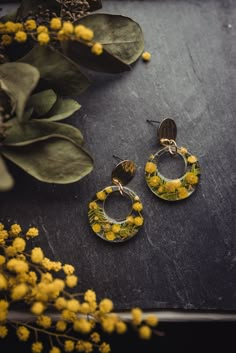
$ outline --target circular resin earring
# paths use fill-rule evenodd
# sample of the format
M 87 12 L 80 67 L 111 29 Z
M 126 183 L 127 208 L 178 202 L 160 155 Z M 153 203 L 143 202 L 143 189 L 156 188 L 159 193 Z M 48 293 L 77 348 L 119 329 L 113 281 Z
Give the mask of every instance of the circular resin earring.
M 199 184 L 200 168 L 198 158 L 190 153 L 185 147 L 180 147 L 176 145 L 177 128 L 174 120 L 167 118 L 160 123 L 157 133 L 159 143 L 164 147 L 150 156 L 145 167 L 145 176 L 147 184 L 150 189 L 154 194 L 162 199 L 170 201 L 176 201 L 188 198 L 196 189 L 198 182 Z M 158 160 L 164 153 L 169 153 L 173 158 L 177 155 L 181 156 L 184 160 L 185 168 L 184 175 L 177 179 L 170 179 L 163 176 L 158 169 Z M 152 120 L 146 120 L 149 122 L 157 122 Z
M 89 204 L 89 209 L 88 213 L 89 221 L 93 231 L 104 240 L 115 243 L 127 241 L 136 235 L 142 225 L 143 225 L 144 219 L 142 215 L 143 206 L 137 194 L 129 188 L 125 187 L 134 176 L 136 171 L 136 166 L 134 162 L 129 160 L 122 160 L 118 157 L 114 156 L 115 158 L 120 160 L 119 164 L 113 169 L 111 177 L 113 185 L 107 187 L 96 193 L 95 197 Z M 117 220 L 110 217 L 105 210 L 105 203 L 110 194 L 119 192 L 122 197 L 126 197 L 130 199 L 132 203 L 132 208 L 127 217 L 121 220 Z

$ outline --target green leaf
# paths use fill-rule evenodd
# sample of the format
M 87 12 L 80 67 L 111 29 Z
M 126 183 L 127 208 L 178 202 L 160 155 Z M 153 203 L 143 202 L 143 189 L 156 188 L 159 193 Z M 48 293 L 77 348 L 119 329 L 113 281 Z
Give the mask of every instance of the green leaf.
M 49 89 L 35 94 L 30 97 L 27 103 L 27 107 L 34 109 L 34 113 L 38 116 L 36 117 L 41 117 L 48 113 L 51 108 L 52 108 L 57 100 L 57 96 L 53 90 Z
M 22 121 L 26 122 L 30 119 L 32 115 L 34 110 L 33 108 L 28 108 L 30 109 L 26 109 L 24 112 L 22 119 Z M 14 124 L 14 120 L 15 119 L 11 120 L 11 123 Z
M 88 15 L 80 19 L 77 23 L 82 24 L 90 28 L 94 31 L 94 41 L 99 42 L 103 44 L 104 52 L 102 55 L 98 56 L 91 54 L 89 47 L 77 42 L 71 42 L 65 43 L 65 45 L 68 55 L 81 64 L 94 70 L 109 72 L 119 72 L 128 70 L 130 65 L 136 61 L 142 53 L 144 49 L 144 39 L 142 30 L 138 23 L 137 23 L 130 18 L 124 16 L 98 13 L 99 14 L 94 14 Z
M 0 107 L 2 108 L 2 112 L 4 112 L 4 114 L 10 114 L 10 116 L 13 112 L 14 114 L 15 106 L 16 105 L 12 105 L 13 103 L 9 96 L 7 95 L 5 91 L 0 88 Z
M 80 19 L 79 23 L 89 27 L 94 31 L 94 41 L 102 43 L 106 51 L 118 58 L 128 65 L 134 63 L 139 57 L 142 53 L 144 49 L 144 39 L 142 30 L 139 24 L 130 18 L 125 16 L 108 14 L 99 13 L 89 15 Z
M 60 94 L 65 95 L 78 95 L 84 91 L 90 86 L 90 82 L 84 74 L 80 70 L 79 66 L 74 62 L 62 54 L 58 51 L 48 46 L 43 46 L 37 45 L 25 56 L 18 61 L 25 62 L 30 64 L 34 66 L 39 70 L 41 78 L 46 82 L 49 87 L 53 89 Z
M 26 17 L 30 10 L 33 14 L 37 12 L 38 12 L 38 6 L 41 6 L 43 10 L 49 9 L 54 12 L 56 12 L 59 16 L 60 6 L 56 0 L 23 0 L 20 5 L 17 11 L 17 19 L 21 21 L 22 17 Z
M 8 171 L 4 161 L 0 155 L 0 191 L 6 191 L 10 190 L 13 186 L 14 185 L 14 181 L 12 177 Z
M 15 147 L 4 147 L 3 151 L 3 155 L 28 173 L 37 179 L 45 182 L 63 184 L 71 183 L 79 180 L 92 171 L 93 167 L 93 161 L 91 157 L 82 147 L 75 144 L 69 140 L 58 137 L 53 137 L 27 146 Z
M 12 106 L 16 106 L 16 115 L 20 122 L 22 118 L 26 102 L 33 89 L 34 89 L 39 79 L 39 74 L 38 70 L 34 67 L 28 64 L 22 63 L 7 63 L 0 65 L 0 83 L 1 87 L 6 93 L 10 97 L 12 104 Z
M 25 124 L 19 124 L 16 118 L 11 120 L 12 125 L 7 131 L 4 141 L 4 146 L 23 146 L 27 145 L 53 137 L 59 137 L 64 138 L 69 140 L 75 144 L 79 145 L 83 144 L 83 137 L 79 129 L 76 128 L 67 124 L 53 122 L 49 121 L 37 120 L 35 119 L 31 120 Z
M 70 116 L 74 113 L 81 108 L 81 105 L 76 101 L 72 99 L 63 99 L 60 97 L 59 96 L 56 102 L 52 108 L 48 113 L 46 117 L 43 117 L 49 121 L 57 121 L 62 120 Z
M 79 64 L 91 70 L 108 73 L 119 73 L 131 70 L 130 69 L 130 66 L 126 64 L 119 59 L 109 53 L 105 49 L 102 54 L 98 56 L 91 53 L 91 48 L 86 45 L 79 42 L 73 41 L 69 41 L 67 42 L 61 43 L 63 51 L 73 60 Z

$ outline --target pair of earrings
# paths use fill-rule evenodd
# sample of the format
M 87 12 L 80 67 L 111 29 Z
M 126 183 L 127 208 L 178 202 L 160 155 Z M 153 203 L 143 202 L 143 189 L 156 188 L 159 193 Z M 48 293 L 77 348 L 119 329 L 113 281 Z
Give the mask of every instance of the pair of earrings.
M 142 213 L 143 207 L 140 199 L 136 193 L 125 186 L 134 177 L 136 169 L 135 162 L 128 160 L 121 160 L 112 172 L 112 185 L 105 188 L 97 193 L 93 200 L 89 204 L 89 212 L 88 210 L 89 221 L 93 231 L 100 237 L 105 240 L 111 242 L 123 242 L 128 240 L 138 233 L 144 222 L 144 218 Z M 161 122 L 157 131 L 158 140 L 162 148 L 150 156 L 145 167 L 145 178 L 148 186 L 153 193 L 160 198 L 169 201 L 177 201 L 190 197 L 195 190 L 199 182 L 200 170 L 199 163 L 197 157 L 193 155 L 184 147 L 180 147 L 176 144 L 177 128 L 174 120 L 167 118 Z M 111 193 L 118 192 L 124 197 L 128 197 L 132 203 L 132 210 L 125 219 L 118 221 L 108 216 L 105 210 L 105 202 Z M 184 175 L 177 179 L 169 179 L 160 174 L 158 167 L 158 161 L 165 152 L 174 157 L 178 155 L 183 158 L 185 167 Z M 148 122 L 156 122 L 149 119 Z

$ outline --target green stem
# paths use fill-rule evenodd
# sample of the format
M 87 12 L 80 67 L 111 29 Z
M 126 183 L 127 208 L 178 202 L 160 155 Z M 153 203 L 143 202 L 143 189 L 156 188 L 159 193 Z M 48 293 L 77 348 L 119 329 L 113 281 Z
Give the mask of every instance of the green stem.
M 45 329 L 37 328 L 29 324 L 25 323 L 23 325 L 32 330 L 35 330 L 42 333 L 49 335 L 49 337 L 51 336 L 55 337 L 71 339 L 72 340 L 76 341 L 79 340 L 75 337 L 64 334 L 60 334 L 52 332 L 49 331 Z M 20 322 L 14 321 L 9 322 L 18 325 L 22 325 L 22 323 Z

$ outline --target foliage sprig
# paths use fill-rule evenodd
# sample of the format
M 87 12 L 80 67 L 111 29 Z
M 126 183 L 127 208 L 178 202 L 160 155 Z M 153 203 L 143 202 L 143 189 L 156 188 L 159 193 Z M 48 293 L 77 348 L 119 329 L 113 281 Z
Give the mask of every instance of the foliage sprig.
M 30 227 L 25 233 L 19 224 L 14 224 L 7 230 L 0 222 L 0 338 L 5 338 L 8 333 L 8 327 L 12 325 L 16 330 L 16 335 L 20 341 L 27 341 L 31 338 L 36 337 L 31 347 L 33 353 L 41 353 L 43 349 L 42 335 L 47 336 L 51 347 L 48 353 L 60 353 L 62 348 L 66 352 L 83 352 L 88 353 L 92 352 L 109 353 L 111 349 L 110 344 L 104 341 L 102 331 L 106 334 L 115 333 L 119 335 L 127 332 L 128 328 L 135 330 L 140 338 L 145 340 L 151 338 L 152 334 L 161 334 L 156 329 L 158 318 L 153 315 L 149 315 L 144 318 L 141 308 L 132 308 L 131 313 L 131 320 L 125 321 L 113 311 L 114 307 L 112 300 L 105 298 L 98 300 L 95 290 L 89 289 L 84 292 L 78 292 L 78 286 L 79 280 L 72 265 L 68 264 L 63 264 L 59 261 L 54 261 L 46 257 L 42 249 L 37 246 L 27 251 L 27 241 L 39 236 L 38 228 Z M 32 321 L 20 322 L 10 317 L 10 311 L 14 309 L 18 302 L 24 305 L 24 310 L 32 314 Z

